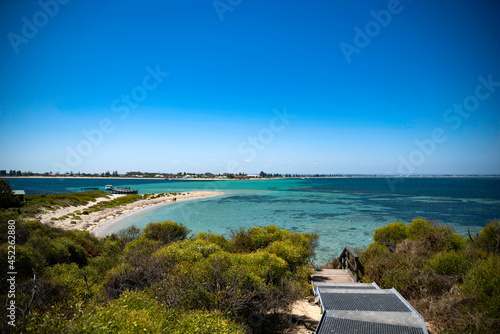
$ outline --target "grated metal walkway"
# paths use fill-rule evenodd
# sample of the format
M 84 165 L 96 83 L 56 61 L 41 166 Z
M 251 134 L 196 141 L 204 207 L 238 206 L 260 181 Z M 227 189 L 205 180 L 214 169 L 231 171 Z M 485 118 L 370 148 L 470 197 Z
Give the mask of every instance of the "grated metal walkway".
M 424 320 L 421 316 L 395 289 L 380 289 L 376 283 L 351 283 L 345 282 L 337 283 L 326 280 L 315 281 L 313 275 L 313 292 L 322 309 L 322 317 L 315 333 L 320 334 L 341 334 L 345 333 L 372 334 L 390 334 L 394 333 L 421 334 L 428 334 Z

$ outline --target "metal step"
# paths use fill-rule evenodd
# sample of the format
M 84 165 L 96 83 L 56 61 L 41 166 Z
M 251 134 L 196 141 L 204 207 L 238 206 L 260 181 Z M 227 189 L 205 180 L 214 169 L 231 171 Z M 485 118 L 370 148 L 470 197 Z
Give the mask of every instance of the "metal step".
M 320 288 L 323 289 L 358 289 L 365 290 L 380 289 L 376 283 L 375 282 L 371 283 L 344 283 L 318 282 L 312 281 L 313 295 L 317 296 Z
M 425 333 L 422 328 L 389 324 L 390 323 L 383 323 L 348 319 L 333 317 L 324 317 L 318 327 L 317 334 L 350 334 L 354 333 L 361 334 L 423 334 Z
M 323 315 L 315 334 L 334 333 L 347 333 L 370 334 L 393 333 L 428 334 L 424 320 L 421 316 L 395 289 L 381 289 L 375 284 L 342 284 L 317 284 L 313 289 L 317 294 L 317 298 L 323 311 Z

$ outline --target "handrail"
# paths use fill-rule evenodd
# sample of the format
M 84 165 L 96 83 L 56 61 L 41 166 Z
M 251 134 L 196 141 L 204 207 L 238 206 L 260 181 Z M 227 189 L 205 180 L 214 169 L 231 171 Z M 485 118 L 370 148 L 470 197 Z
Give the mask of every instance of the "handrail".
M 350 246 L 346 246 L 342 252 L 338 259 L 339 263 L 339 269 L 345 269 L 350 270 L 353 275 L 356 282 L 361 280 L 361 279 L 364 274 L 363 267 L 359 261 L 359 257 Z

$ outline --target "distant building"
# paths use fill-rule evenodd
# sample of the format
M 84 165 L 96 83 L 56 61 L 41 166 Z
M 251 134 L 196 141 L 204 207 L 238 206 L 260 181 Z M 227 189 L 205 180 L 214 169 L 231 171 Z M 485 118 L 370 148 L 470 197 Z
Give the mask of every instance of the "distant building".
M 23 202 L 25 201 L 25 197 L 26 195 L 24 190 L 13 190 L 14 196 L 19 199 L 19 200 Z

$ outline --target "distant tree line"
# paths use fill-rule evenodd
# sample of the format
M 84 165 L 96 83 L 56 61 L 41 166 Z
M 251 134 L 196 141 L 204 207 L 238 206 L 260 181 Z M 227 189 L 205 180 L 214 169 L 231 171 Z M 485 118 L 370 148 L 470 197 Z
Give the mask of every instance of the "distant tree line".
M 49 172 L 39 173 L 28 171 L 23 172 L 20 170 L 0 170 L 0 177 L 4 176 L 8 176 L 12 177 L 17 176 L 19 177 L 26 176 L 61 177 L 127 177 L 150 178 L 199 178 L 203 179 L 216 178 L 239 179 L 256 178 L 293 178 L 316 177 L 338 177 L 361 176 L 376 176 L 374 175 L 331 174 L 297 174 L 267 173 L 262 171 L 257 175 L 250 175 L 246 173 L 219 173 L 217 174 L 209 172 L 202 173 L 182 172 L 173 173 L 157 172 L 152 172 L 130 171 L 123 174 L 119 174 L 118 171 L 95 173 L 74 172 L 58 173 Z M 452 176 L 450 175 L 441 175 L 444 176 Z
M 7 171 L 5 170 L 0 170 L 0 176 L 22 176 L 23 174 L 20 170 L 16 171 L 17 170 L 10 170 L 7 174 Z M 33 173 L 31 172 L 26 172 L 29 173 Z
M 8 173 L 7 170 L 0 170 L 0 177 L 3 176 L 44 176 L 48 177 L 53 176 L 63 176 L 86 177 L 117 177 L 121 176 L 117 171 L 111 172 L 110 171 L 99 173 L 85 173 L 77 172 L 75 173 L 72 171 L 61 174 L 59 173 L 52 173 L 52 171 L 48 172 L 40 173 L 36 173 L 31 171 L 27 171 L 23 172 L 20 170 L 10 170 Z

